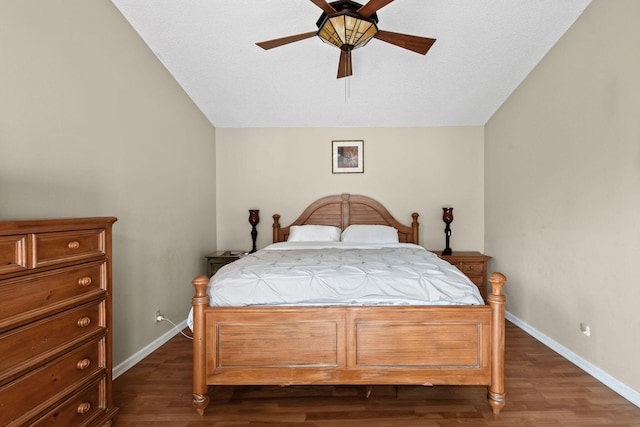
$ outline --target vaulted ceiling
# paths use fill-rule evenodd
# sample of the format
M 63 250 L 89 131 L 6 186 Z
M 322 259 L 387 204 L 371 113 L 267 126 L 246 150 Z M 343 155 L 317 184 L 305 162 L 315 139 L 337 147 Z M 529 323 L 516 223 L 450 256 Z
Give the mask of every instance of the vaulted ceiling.
M 323 11 L 310 0 L 111 0 L 214 126 L 224 128 L 263 127 L 400 127 L 484 125 L 492 115 L 581 14 L 592 0 L 396 0 L 377 11 L 379 29 L 437 39 L 429 52 L 424 56 L 375 39 L 353 53 L 353 76 L 336 80 L 340 50 L 314 37 L 269 50 L 258 48 L 256 42 L 317 30 L 316 22 Z

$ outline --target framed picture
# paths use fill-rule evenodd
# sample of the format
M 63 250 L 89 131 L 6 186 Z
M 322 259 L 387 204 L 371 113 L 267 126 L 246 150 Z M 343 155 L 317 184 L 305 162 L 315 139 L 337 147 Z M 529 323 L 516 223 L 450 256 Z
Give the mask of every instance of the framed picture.
M 332 173 L 364 173 L 363 156 L 363 140 L 334 140 L 332 143 Z

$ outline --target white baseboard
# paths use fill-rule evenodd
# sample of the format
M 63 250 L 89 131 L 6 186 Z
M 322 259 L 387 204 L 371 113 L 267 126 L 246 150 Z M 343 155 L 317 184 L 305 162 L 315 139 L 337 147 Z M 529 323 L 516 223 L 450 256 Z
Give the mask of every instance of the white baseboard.
M 112 373 L 112 377 L 114 380 L 160 347 L 180 332 L 173 327 L 170 330 L 118 365 L 113 368 Z M 187 319 L 177 325 L 179 330 L 183 330 L 187 325 Z
M 542 333 L 507 311 L 504 317 L 538 340 L 576 365 L 626 399 L 640 408 L 640 392 L 629 387 L 591 363 L 585 360 L 567 348 Z

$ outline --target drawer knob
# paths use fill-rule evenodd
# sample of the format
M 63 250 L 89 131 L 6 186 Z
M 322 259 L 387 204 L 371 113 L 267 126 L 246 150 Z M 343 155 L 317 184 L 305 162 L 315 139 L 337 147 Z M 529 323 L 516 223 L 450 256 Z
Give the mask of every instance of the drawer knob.
M 80 404 L 77 409 L 78 414 L 85 414 L 90 411 L 91 406 L 92 405 L 88 402 L 84 402 Z
M 89 286 L 92 282 L 92 280 L 90 276 L 87 276 L 83 277 L 78 280 L 78 284 L 83 287 L 85 287 Z
M 90 318 L 85 316 L 85 317 L 80 318 L 77 322 L 78 327 L 86 327 L 90 325 L 91 321 L 91 319 Z
M 68 243 L 68 248 L 71 249 L 78 249 L 80 247 L 80 243 L 77 241 L 72 241 Z
M 77 369 L 82 370 L 86 369 L 90 366 L 91 362 L 90 359 L 86 358 L 81 360 L 77 363 Z

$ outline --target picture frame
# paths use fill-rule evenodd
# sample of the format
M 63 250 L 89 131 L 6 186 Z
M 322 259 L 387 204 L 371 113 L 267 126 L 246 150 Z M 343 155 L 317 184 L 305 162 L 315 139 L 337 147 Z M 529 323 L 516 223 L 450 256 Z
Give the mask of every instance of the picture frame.
M 363 140 L 332 140 L 332 173 L 336 174 L 341 173 L 363 173 L 364 169 Z

